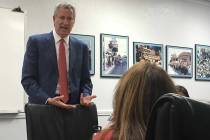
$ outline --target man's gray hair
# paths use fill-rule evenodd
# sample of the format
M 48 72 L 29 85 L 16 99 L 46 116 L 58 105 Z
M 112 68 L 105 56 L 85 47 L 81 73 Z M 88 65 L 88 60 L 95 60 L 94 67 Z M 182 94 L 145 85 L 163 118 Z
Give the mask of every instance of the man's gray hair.
M 60 2 L 62 3 L 58 3 L 55 8 L 54 11 L 54 16 L 56 16 L 56 14 L 57 14 L 59 9 L 61 8 L 68 9 L 70 12 L 72 9 L 74 18 L 75 20 L 76 12 L 74 6 L 73 6 L 70 4 L 66 2 Z

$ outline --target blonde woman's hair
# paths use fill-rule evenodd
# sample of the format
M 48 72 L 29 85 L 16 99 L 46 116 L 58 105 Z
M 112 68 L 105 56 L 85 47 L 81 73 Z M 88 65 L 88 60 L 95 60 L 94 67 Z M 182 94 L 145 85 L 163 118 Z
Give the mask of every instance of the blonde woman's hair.
M 174 83 L 166 72 L 161 68 L 154 64 L 143 61 L 132 66 L 122 77 L 118 83 L 115 91 L 113 103 L 113 118 L 111 127 L 109 128 L 113 130 L 113 140 L 143 140 L 145 135 L 146 127 L 151 110 L 154 103 L 161 95 L 168 93 L 176 92 Z

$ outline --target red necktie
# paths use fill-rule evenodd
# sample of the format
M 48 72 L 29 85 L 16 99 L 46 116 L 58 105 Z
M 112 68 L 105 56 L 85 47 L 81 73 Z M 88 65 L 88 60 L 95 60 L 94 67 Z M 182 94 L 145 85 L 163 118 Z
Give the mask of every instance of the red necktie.
M 69 99 L 68 91 L 67 78 L 67 72 L 66 57 L 64 42 L 64 40 L 62 39 L 60 40 L 59 51 L 59 59 L 58 57 L 59 61 L 59 86 L 60 86 L 59 90 L 59 94 L 64 96 L 63 101 L 65 104 Z

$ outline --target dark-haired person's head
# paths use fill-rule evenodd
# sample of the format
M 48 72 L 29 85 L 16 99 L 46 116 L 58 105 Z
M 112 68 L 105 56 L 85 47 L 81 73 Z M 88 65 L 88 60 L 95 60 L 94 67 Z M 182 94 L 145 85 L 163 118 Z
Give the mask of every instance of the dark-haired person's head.
M 188 92 L 186 88 L 180 85 L 176 85 L 176 93 L 183 96 L 189 97 L 189 96 Z

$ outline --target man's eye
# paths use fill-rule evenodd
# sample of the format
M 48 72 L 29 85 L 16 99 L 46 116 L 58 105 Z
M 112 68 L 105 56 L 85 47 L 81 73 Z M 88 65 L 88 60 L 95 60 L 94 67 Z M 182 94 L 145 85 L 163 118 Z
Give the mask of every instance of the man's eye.
M 69 17 L 68 19 L 69 21 L 73 21 L 74 20 L 73 17 Z
M 66 18 L 64 17 L 60 17 L 61 20 L 64 20 Z

